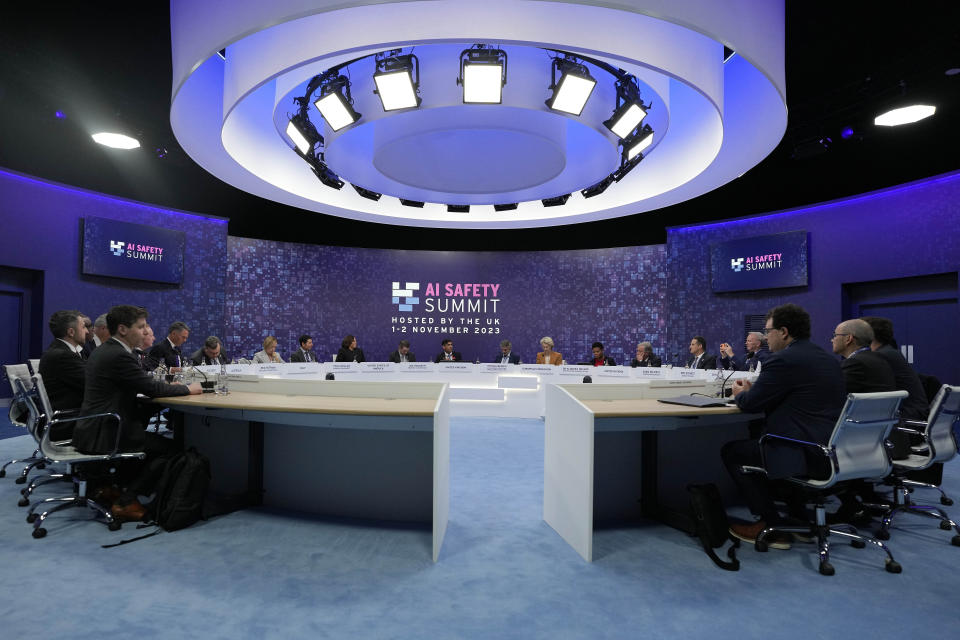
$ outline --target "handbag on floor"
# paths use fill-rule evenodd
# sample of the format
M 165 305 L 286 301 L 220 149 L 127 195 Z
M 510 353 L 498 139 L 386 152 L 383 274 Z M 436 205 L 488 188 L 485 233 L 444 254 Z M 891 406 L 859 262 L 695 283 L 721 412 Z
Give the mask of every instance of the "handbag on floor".
M 740 564 L 736 556 L 736 550 L 739 546 L 739 540 L 732 537 L 729 533 L 729 524 L 724 506 L 718 489 L 715 484 L 691 484 L 687 486 L 690 497 L 691 514 L 694 522 L 694 533 L 700 539 L 703 549 L 716 565 L 722 569 L 730 571 L 738 571 Z M 733 542 L 727 551 L 728 561 L 721 560 L 714 549 L 722 547 L 728 541 Z

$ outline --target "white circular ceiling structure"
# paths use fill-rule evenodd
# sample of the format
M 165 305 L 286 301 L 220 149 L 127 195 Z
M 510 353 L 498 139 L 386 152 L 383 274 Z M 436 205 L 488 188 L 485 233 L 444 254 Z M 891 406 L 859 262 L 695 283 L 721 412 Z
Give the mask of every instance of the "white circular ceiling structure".
M 292 206 L 353 219 L 401 225 L 481 229 L 549 226 L 612 218 L 660 208 L 709 192 L 755 166 L 777 145 L 787 125 L 783 68 L 783 3 L 779 0 L 686 0 L 606 3 L 541 0 L 427 0 L 372 2 L 286 0 L 222 2 L 172 0 L 171 20 L 174 78 L 171 123 L 181 145 L 204 169 L 244 191 Z M 373 75 L 386 52 L 396 50 L 417 60 L 419 105 L 386 112 Z M 551 109 L 554 60 L 571 61 L 596 84 L 578 115 Z M 497 104 L 465 104 L 467 88 L 464 60 L 475 61 L 474 56 L 499 55 Z M 626 99 L 621 86 L 629 81 L 647 114 L 625 141 L 610 126 Z M 343 126 L 312 103 L 345 85 L 352 113 Z M 299 152 L 291 121 L 315 135 Z M 642 154 L 626 154 L 638 138 L 643 138 Z M 724 46 L 737 52 L 725 59 Z

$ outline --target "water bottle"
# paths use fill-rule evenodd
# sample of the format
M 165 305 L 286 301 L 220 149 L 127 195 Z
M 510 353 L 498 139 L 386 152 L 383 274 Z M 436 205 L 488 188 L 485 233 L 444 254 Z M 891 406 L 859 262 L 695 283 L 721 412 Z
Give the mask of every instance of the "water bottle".
M 215 389 L 215 393 L 219 395 L 224 395 L 229 394 L 227 373 L 225 364 L 221 362 L 220 371 L 217 377 Z

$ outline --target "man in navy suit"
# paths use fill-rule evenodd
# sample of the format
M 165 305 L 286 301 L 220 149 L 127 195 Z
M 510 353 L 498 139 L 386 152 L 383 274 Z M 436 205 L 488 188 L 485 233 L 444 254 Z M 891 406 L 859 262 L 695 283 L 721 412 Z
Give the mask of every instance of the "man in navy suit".
M 48 325 L 54 339 L 42 356 L 39 363 L 39 372 L 43 379 L 52 407 L 56 411 L 79 409 L 83 401 L 86 363 L 82 355 L 82 351 L 86 336 L 86 330 L 81 313 L 74 310 L 60 310 L 51 315 Z M 54 440 L 66 440 L 72 437 L 74 422 L 55 425 L 50 437 Z
M 164 364 L 169 369 L 182 367 L 186 360 L 181 351 L 181 347 L 189 337 L 190 329 L 183 321 L 176 321 L 169 326 L 167 337 L 162 341 L 156 345 L 149 351 L 149 355 L 159 363 Z
M 691 340 L 689 347 L 691 357 L 686 364 L 687 368 L 700 369 L 716 369 L 716 356 L 706 353 L 706 341 L 704 337 L 700 336 L 694 336 Z
M 871 350 L 870 346 L 873 340 L 873 331 L 867 323 L 859 319 L 853 319 L 842 322 L 837 326 L 831 339 L 831 345 L 834 352 L 842 357 L 841 366 L 845 382 L 846 393 L 867 393 L 892 391 L 896 390 L 893 370 L 884 358 Z
M 765 361 L 758 379 L 753 384 L 742 378 L 733 383 L 733 393 L 737 406 L 745 413 L 764 413 L 766 418 L 761 432 L 821 444 L 828 442 L 845 400 L 845 386 L 839 364 L 832 355 L 810 341 L 810 316 L 804 309 L 794 304 L 784 304 L 767 313 L 765 333 L 772 355 Z M 752 513 L 760 518 L 756 523 L 731 525 L 730 532 L 739 539 L 752 543 L 763 529 L 783 520 L 774 505 L 768 481 L 801 474 L 822 478 L 821 461 L 815 457 L 808 458 L 804 449 L 790 446 L 766 444 L 762 458 L 758 439 L 731 441 L 722 447 L 721 456 L 731 476 L 745 498 Z M 741 466 L 763 466 L 764 462 L 769 475 L 741 472 Z M 772 548 L 788 548 L 789 543 L 781 539 L 774 539 L 769 541 Z
M 748 371 L 755 371 L 758 364 L 764 362 L 769 355 L 768 351 L 763 350 L 763 334 L 759 332 L 749 332 L 744 343 L 746 352 L 742 359 L 736 356 L 730 344 L 724 342 L 720 347 L 720 368 L 727 370 Z
M 444 339 L 441 344 L 442 350 L 434 359 L 434 363 L 447 362 L 461 362 L 463 359 L 461 353 L 453 350 L 453 341 L 450 339 Z
M 501 353 L 493 360 L 493 363 L 504 364 L 520 364 L 520 359 L 519 355 L 512 353 L 512 343 L 508 340 L 503 340 L 500 344 Z

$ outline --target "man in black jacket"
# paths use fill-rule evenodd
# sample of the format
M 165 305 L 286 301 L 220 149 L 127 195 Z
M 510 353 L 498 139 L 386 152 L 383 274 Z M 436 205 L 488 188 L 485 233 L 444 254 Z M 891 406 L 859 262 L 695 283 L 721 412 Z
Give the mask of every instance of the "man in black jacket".
M 159 364 L 165 364 L 168 369 L 182 367 L 185 362 L 181 349 L 181 347 L 189 337 L 190 329 L 184 322 L 176 321 L 169 326 L 167 337 L 155 346 L 149 351 L 149 355 L 155 359 Z
M 498 354 L 492 362 L 499 364 L 520 364 L 521 360 L 519 355 L 512 352 L 512 343 L 508 340 L 503 340 L 500 344 L 500 354 Z
M 416 358 L 414 353 L 410 351 L 410 342 L 404 339 L 399 342 L 398 349 L 393 352 L 388 356 L 388 360 L 395 363 L 410 362 L 416 362 Z
M 83 401 L 85 378 L 85 361 L 81 355 L 86 336 L 86 331 L 81 313 L 74 310 L 63 310 L 53 313 L 48 324 L 54 339 L 40 359 L 39 370 L 44 382 L 53 410 L 60 411 L 79 408 Z M 71 422 L 54 426 L 51 436 L 52 440 L 66 440 L 71 438 L 74 424 Z
M 858 319 L 843 321 L 837 325 L 831 340 L 833 352 L 842 357 L 841 368 L 845 382 L 846 393 L 862 393 L 883 392 L 896 390 L 894 374 L 890 366 L 883 357 L 870 350 L 870 345 L 873 340 L 873 332 L 868 323 Z
M 84 396 L 80 414 L 117 413 L 120 417 L 120 423 L 108 416 L 79 420 L 74 432 L 73 445 L 80 451 L 86 453 L 101 453 L 146 451 L 148 461 L 169 448 L 147 437 L 145 430 L 145 412 L 138 407 L 137 394 L 153 397 L 175 396 L 201 393 L 201 383 L 184 384 L 168 384 L 154 380 L 152 376 L 142 370 L 133 352 L 142 343 L 147 314 L 146 309 L 129 305 L 120 305 L 112 308 L 106 318 L 111 337 L 95 350 L 87 363 Z M 136 495 L 150 493 L 152 487 L 146 485 L 142 478 L 136 478 L 130 483 L 113 510 L 114 514 L 122 519 L 140 519 L 144 513 L 143 507 L 136 502 Z M 124 476 L 136 475 L 142 464 L 126 467 Z
M 893 371 L 896 389 L 908 391 L 909 396 L 903 400 L 901 406 L 901 417 L 912 420 L 926 420 L 929 413 L 929 405 L 918 375 L 898 350 L 893 330 L 893 324 L 889 319 L 880 317 L 863 317 L 862 320 L 869 324 L 873 331 L 874 337 L 870 345 L 872 351 L 885 359 Z
M 441 344 L 442 350 L 435 358 L 433 362 L 437 363 L 450 361 L 455 362 L 461 362 L 463 359 L 461 353 L 453 350 L 453 341 L 450 339 L 444 339 Z
M 631 362 L 631 367 L 662 367 L 662 362 L 661 358 L 653 353 L 652 343 L 644 341 L 638 344 L 637 349 L 636 356 Z
M 306 363 L 311 362 L 317 362 L 316 356 L 312 350 L 314 344 L 311 335 L 304 334 L 299 337 L 299 349 L 290 355 L 290 362 L 302 362 Z
M 227 364 L 229 361 L 220 341 L 216 336 L 209 336 L 205 341 L 204 346 L 191 354 L 190 361 L 196 366 L 216 365 Z
M 764 413 L 766 418 L 761 432 L 821 444 L 828 442 L 845 400 L 843 377 L 838 363 L 831 355 L 810 341 L 810 318 L 806 311 L 794 304 L 785 304 L 771 310 L 766 317 L 766 336 L 772 355 L 764 362 L 760 375 L 754 384 L 742 378 L 733 383 L 733 392 L 737 406 L 745 413 Z M 754 542 L 757 535 L 767 526 L 782 521 L 772 500 L 768 479 L 780 479 L 799 474 L 822 478 L 823 470 L 817 457 L 808 458 L 804 449 L 785 445 L 765 445 L 762 459 L 758 438 L 729 442 L 722 448 L 721 455 L 729 473 L 745 498 L 752 513 L 760 517 L 759 521 L 749 524 L 733 524 L 730 529 L 732 534 L 747 542 Z M 768 475 L 741 472 L 741 466 L 761 466 L 765 460 Z M 787 548 L 789 544 L 780 540 L 771 540 L 771 548 Z

